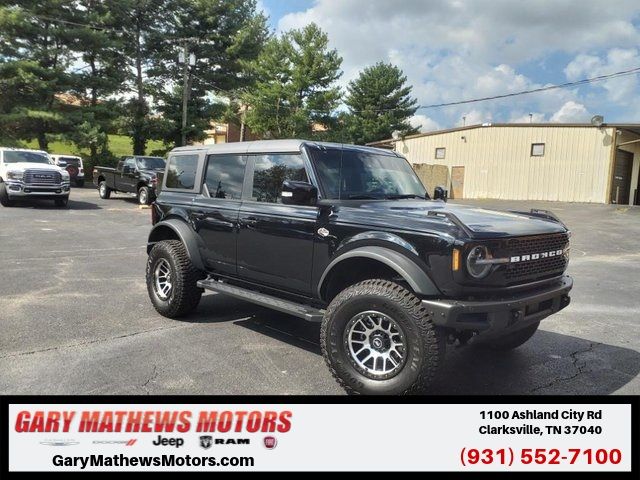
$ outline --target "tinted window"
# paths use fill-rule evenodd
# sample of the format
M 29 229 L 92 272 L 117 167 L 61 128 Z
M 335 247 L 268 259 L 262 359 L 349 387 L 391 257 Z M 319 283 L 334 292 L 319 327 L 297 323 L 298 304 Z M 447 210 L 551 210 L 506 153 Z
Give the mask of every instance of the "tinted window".
M 240 199 L 242 194 L 242 189 L 244 178 L 246 159 L 240 155 L 213 155 L 209 157 L 205 180 L 210 196 L 214 198 L 233 199 Z
M 150 170 L 161 169 L 165 169 L 165 162 L 163 158 L 159 157 L 137 157 L 138 164 L 140 169 Z
M 423 198 L 427 195 L 424 187 L 407 161 L 403 158 L 381 153 L 351 150 L 329 149 L 310 149 L 315 166 L 326 196 L 330 199 L 377 199 L 407 197 L 413 196 Z
M 8 164 L 13 163 L 25 162 L 32 163 L 49 164 L 50 162 L 48 156 L 44 154 L 36 152 L 22 151 L 8 151 L 8 150 L 4 152 L 4 163 Z
M 195 185 L 195 180 L 198 161 L 198 154 L 192 155 L 176 155 L 169 158 L 168 168 L 166 175 L 166 187 L 171 188 L 192 190 Z
M 285 180 L 308 181 L 302 156 L 294 154 L 272 154 L 268 155 L 255 156 L 255 167 L 253 180 L 252 199 L 260 202 L 281 203 L 281 198 L 282 184 Z

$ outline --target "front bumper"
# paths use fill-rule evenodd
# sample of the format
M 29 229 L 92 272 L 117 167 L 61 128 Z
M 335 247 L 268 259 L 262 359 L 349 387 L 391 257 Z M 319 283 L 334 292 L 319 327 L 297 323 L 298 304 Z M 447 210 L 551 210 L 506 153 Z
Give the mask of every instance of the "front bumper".
M 35 185 L 25 184 L 21 182 L 6 181 L 6 191 L 10 198 L 56 198 L 68 196 L 70 192 L 70 182 L 65 182 L 58 185 Z
M 518 330 L 541 320 L 559 311 L 569 305 L 570 301 L 569 292 L 573 285 L 573 279 L 568 276 L 564 276 L 550 286 L 531 292 L 525 292 L 498 299 L 469 301 L 465 300 L 423 300 L 422 304 L 428 310 L 432 317 L 435 325 L 459 331 L 471 331 L 484 338 L 496 337 Z

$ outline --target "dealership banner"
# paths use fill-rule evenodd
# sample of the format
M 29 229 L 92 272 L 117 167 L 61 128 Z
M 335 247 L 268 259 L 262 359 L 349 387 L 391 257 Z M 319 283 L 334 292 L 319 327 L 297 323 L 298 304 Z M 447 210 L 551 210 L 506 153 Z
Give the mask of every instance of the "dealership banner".
M 630 403 L 579 404 L 568 400 L 564 403 L 392 403 L 386 399 L 348 403 L 200 403 L 178 404 L 110 403 L 63 404 L 9 403 L 7 413 L 8 471 L 205 471 L 228 470 L 287 471 L 563 471 L 630 472 L 639 450 L 632 450 L 632 435 L 637 426 L 632 423 L 632 407 Z

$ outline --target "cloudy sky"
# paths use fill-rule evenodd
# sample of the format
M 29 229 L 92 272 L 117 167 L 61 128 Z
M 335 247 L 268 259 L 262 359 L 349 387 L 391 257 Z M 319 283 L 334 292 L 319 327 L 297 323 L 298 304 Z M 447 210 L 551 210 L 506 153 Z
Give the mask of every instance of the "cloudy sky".
M 362 68 L 380 61 L 392 62 L 403 69 L 420 104 L 427 105 L 497 95 L 577 80 L 640 67 L 640 0 L 408 0 L 261 0 L 259 4 L 269 16 L 274 30 L 283 31 L 315 22 L 329 34 L 331 43 L 343 57 L 343 84 L 354 78 Z M 608 122 L 640 122 L 640 75 L 632 75 L 584 86 L 462 106 L 419 110 L 414 121 L 425 130 L 458 126 L 465 115 L 467 125 L 489 121 L 498 122 L 528 121 L 531 112 L 534 121 L 588 122 L 593 114 L 602 114 Z

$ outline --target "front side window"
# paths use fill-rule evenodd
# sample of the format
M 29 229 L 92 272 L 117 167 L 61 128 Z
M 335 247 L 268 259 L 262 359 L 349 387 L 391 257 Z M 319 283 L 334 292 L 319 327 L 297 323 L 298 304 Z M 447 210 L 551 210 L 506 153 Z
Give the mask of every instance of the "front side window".
M 244 156 L 240 155 L 211 155 L 208 160 L 207 171 L 206 170 L 205 181 L 209 194 L 212 198 L 231 199 L 240 199 L 242 195 L 242 190 L 244 179 L 246 160 Z
M 25 162 L 30 163 L 49 164 L 51 163 L 48 156 L 44 154 L 36 152 L 22 151 L 12 151 L 8 150 L 4 152 L 4 163 L 7 164 Z
M 304 166 L 304 162 L 301 155 L 297 154 L 267 154 L 255 156 L 255 165 L 253 179 L 252 196 L 252 200 L 262 202 L 277 203 L 281 203 L 281 199 L 282 185 L 285 180 L 301 181 L 308 182 L 308 178 Z
M 124 162 L 123 167 L 129 167 L 129 169 L 133 170 L 135 167 L 135 160 L 132 158 L 127 158 Z
M 427 198 L 426 190 L 409 164 L 404 158 L 386 154 L 345 149 L 319 149 L 311 149 L 312 158 L 326 197 L 330 199 L 374 199 Z
M 166 187 L 170 188 L 190 190 L 194 189 L 197 168 L 198 164 L 198 154 L 193 154 L 191 155 L 174 155 L 169 158 L 168 166 L 165 183 Z

